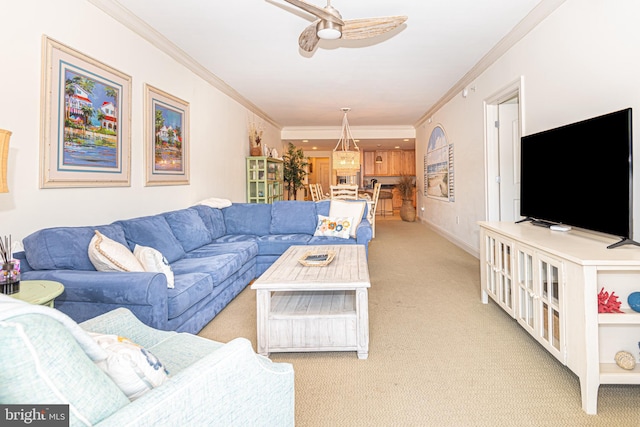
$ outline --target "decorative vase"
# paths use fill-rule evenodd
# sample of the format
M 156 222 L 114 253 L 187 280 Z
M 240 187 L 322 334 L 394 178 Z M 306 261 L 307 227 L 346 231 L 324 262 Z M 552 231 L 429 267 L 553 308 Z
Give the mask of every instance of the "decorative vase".
M 253 156 L 262 156 L 263 152 L 262 147 L 259 145 L 255 146 L 252 146 L 250 150 L 250 155 Z
M 10 295 L 16 293 L 20 291 L 20 273 L 19 268 L 20 267 L 16 268 L 16 264 L 12 261 L 8 261 L 10 262 L 3 263 L 2 268 L 0 271 L 0 293 Z
M 413 206 L 412 200 L 403 200 L 402 207 L 401 205 L 400 212 L 400 216 L 403 221 L 411 222 L 415 221 L 416 215 L 416 211 L 414 207 Z

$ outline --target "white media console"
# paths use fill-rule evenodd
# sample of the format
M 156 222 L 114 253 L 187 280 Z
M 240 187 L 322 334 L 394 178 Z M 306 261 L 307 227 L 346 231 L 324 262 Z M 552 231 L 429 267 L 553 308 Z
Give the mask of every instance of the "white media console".
M 619 350 L 629 351 L 638 360 L 640 336 L 640 314 L 630 309 L 627 302 L 628 294 L 640 290 L 640 247 L 628 245 L 612 249 L 605 248 L 617 240 L 597 234 L 574 229 L 568 232 L 556 231 L 526 223 L 480 222 L 481 281 L 483 302 L 488 303 L 489 296 L 561 362 L 579 377 L 583 410 L 589 414 L 596 414 L 599 384 L 640 384 L 640 362 L 633 371 L 616 366 L 614 356 Z M 598 294 L 602 288 L 619 296 L 623 313 L 598 314 Z

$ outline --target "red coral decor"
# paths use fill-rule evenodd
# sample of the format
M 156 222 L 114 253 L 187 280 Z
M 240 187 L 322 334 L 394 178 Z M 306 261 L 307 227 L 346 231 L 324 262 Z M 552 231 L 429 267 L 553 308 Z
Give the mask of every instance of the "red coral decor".
M 621 313 L 623 312 L 619 309 L 622 302 L 618 301 L 618 296 L 613 292 L 609 293 L 604 291 L 604 286 L 598 294 L 598 313 Z

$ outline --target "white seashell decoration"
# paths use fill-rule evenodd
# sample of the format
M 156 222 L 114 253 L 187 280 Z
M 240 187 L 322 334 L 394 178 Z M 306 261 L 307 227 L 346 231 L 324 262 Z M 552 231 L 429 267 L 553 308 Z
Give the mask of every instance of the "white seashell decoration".
M 614 358 L 617 365 L 622 368 L 628 370 L 633 370 L 636 365 L 636 361 L 634 357 L 631 353 L 624 351 L 620 351 L 616 353 Z

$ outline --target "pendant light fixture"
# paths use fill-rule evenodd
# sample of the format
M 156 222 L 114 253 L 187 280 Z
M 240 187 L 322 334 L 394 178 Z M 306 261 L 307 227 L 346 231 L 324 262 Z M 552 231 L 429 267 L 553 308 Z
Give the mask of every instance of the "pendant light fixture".
M 337 176 L 355 176 L 360 169 L 360 153 L 359 148 L 352 137 L 347 118 L 347 113 L 351 110 L 347 106 L 340 109 L 344 114 L 342 122 L 342 127 L 340 139 L 333 151 L 332 159 L 333 161 L 333 168 L 336 172 Z

